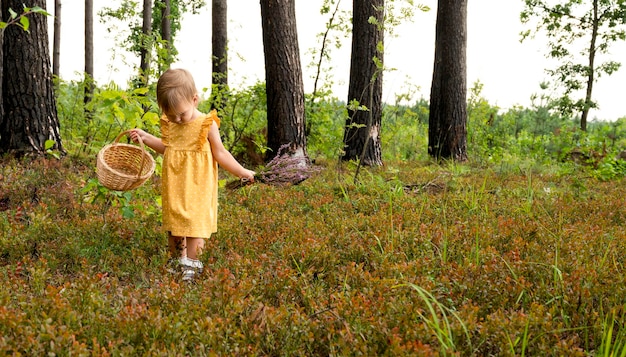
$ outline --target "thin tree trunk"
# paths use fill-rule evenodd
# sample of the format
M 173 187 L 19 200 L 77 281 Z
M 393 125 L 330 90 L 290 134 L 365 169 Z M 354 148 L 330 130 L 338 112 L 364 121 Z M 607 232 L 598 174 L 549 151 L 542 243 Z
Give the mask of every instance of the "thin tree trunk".
M 228 86 L 228 72 L 227 49 L 227 0 L 212 0 L 212 82 L 211 105 L 213 109 L 221 110 L 225 104 L 225 92 Z
M 165 58 L 163 58 L 161 72 L 163 72 L 170 67 L 172 60 L 172 55 L 171 51 L 172 47 L 171 24 L 171 4 L 170 0 L 164 0 L 164 4 L 161 21 L 161 37 L 165 44 Z
M 592 92 L 594 80 L 595 66 L 596 43 L 598 35 L 598 26 L 599 22 L 598 15 L 598 0 L 593 0 L 593 15 L 592 34 L 589 49 L 589 58 L 588 63 L 589 67 L 585 100 L 585 104 L 581 116 L 581 131 L 587 131 L 587 121 L 591 103 L 592 103 Z
M 142 35 L 140 55 L 140 70 L 139 77 L 141 82 L 140 85 L 147 86 L 149 82 L 150 70 L 150 55 L 152 47 L 151 22 L 152 24 L 152 0 L 143 0 L 143 18 Z
M 314 83 L 312 93 L 312 97 L 314 101 L 316 97 L 317 99 L 318 85 L 322 72 L 322 65 L 325 58 L 330 58 L 328 54 L 327 46 L 330 44 L 328 38 L 331 32 L 335 28 L 334 22 L 339 18 L 340 6 L 341 0 L 338 0 L 336 4 L 333 12 L 327 24 L 321 40 L 321 47 L 319 53 L 319 58 L 317 62 Z
M 4 115 L 3 94 L 3 87 L 2 82 L 3 84 L 4 61 L 3 62 L 4 54 L 3 48 L 4 38 L 4 30 L 1 30 L 0 33 L 0 128 L 4 127 L 3 126 Z M 3 1 L 5 0 L 0 0 L 0 16 L 4 17 L 4 13 Z M 1 133 L 0 131 L 0 141 L 1 139 Z
M 60 74 L 60 56 L 61 34 L 62 5 L 60 0 L 55 0 L 54 3 L 55 8 L 54 13 L 54 24 L 53 47 L 53 75 L 59 78 Z
M 93 48 L 93 0 L 85 0 L 85 26 L 84 37 L 85 73 L 84 102 L 86 106 L 93 96 L 94 88 L 94 71 Z M 91 111 L 85 109 L 86 113 L 89 115 Z

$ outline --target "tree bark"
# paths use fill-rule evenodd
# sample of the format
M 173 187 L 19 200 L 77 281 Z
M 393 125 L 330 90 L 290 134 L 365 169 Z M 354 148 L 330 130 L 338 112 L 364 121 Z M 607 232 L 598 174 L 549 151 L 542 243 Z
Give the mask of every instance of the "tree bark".
M 587 83 L 585 99 L 585 103 L 581 115 L 581 131 L 587 131 L 587 124 L 590 107 L 592 103 L 592 97 L 593 85 L 595 81 L 594 74 L 596 72 L 595 63 L 595 58 L 597 50 L 596 47 L 596 43 L 598 36 L 599 23 L 598 4 L 598 0 L 594 0 L 592 12 L 593 16 L 592 21 L 592 31 L 588 56 L 588 62 L 589 70 L 587 76 Z
M 368 110 L 356 110 L 349 107 L 344 134 L 344 152 L 341 160 L 359 160 L 363 165 L 374 166 L 382 166 L 382 161 L 381 138 L 380 139 L 382 116 L 382 76 L 383 52 L 378 49 L 382 47 L 384 36 L 383 22 L 384 18 L 384 0 L 353 0 L 353 25 L 350 76 L 348 92 L 348 103 L 356 100 L 360 106 L 365 106 Z M 368 21 L 372 17 L 376 18 L 377 24 L 373 24 Z
M 437 12 L 434 67 L 430 98 L 429 131 L 429 141 L 428 152 L 430 156 L 439 159 L 453 159 L 459 161 L 467 161 L 467 135 L 466 131 L 467 113 L 466 98 L 467 94 L 466 75 L 467 15 L 467 0 L 439 0 Z
M 94 69 L 93 46 L 93 0 L 85 0 L 85 29 L 84 33 L 85 61 L 85 78 L 84 99 L 84 103 L 88 104 L 93 96 L 94 90 Z M 89 110 L 85 109 L 86 113 L 90 114 Z
M 60 56 L 61 34 L 62 5 L 60 0 L 55 0 L 54 3 L 55 8 L 54 15 L 54 24 L 53 47 L 53 75 L 59 78 L 60 72 Z
M 145 86 L 149 83 L 150 57 L 152 46 L 151 23 L 152 25 L 152 0 L 143 0 L 143 13 L 142 36 L 140 47 L 140 70 L 139 77 L 141 81 L 141 85 Z
M 305 127 L 304 96 L 302 73 L 298 43 L 295 9 L 295 0 L 261 0 L 261 10 L 265 64 L 268 126 L 268 137 L 267 144 L 270 149 L 267 159 L 273 158 L 283 146 L 288 145 L 290 154 L 301 157 L 307 161 Z
M 4 115 L 4 107 L 2 97 L 3 99 L 3 84 L 4 60 L 3 61 L 4 55 L 3 45 L 4 41 L 4 31 L 0 31 L 0 129 L 3 125 Z M 3 0 L 0 0 L 0 15 L 4 20 L 4 11 Z M 0 137 L 2 135 L 0 132 Z
M 227 36 L 227 0 L 212 0 L 212 82 L 211 105 L 213 109 L 221 110 L 225 104 L 225 91 L 228 86 Z
M 171 19 L 171 4 L 170 0 L 164 0 L 163 9 L 161 19 L 161 39 L 165 42 L 164 46 L 166 51 L 164 60 L 162 64 L 161 73 L 170 67 L 173 58 L 172 53 L 172 42 Z
M 63 151 L 59 129 L 49 50 L 47 19 L 44 15 L 35 14 L 29 16 L 30 24 L 29 33 L 16 26 L 7 27 L 4 32 L 5 37 L 3 43 L 3 90 L 2 97 L 4 108 L 4 113 L 0 127 L 0 153 L 12 152 L 19 155 L 30 153 L 44 154 L 46 141 L 53 140 L 55 144 L 53 148 Z M 8 8 L 20 11 L 24 8 L 21 0 L 2 0 L 2 18 L 9 18 Z M 45 0 L 32 0 L 31 6 L 46 7 Z

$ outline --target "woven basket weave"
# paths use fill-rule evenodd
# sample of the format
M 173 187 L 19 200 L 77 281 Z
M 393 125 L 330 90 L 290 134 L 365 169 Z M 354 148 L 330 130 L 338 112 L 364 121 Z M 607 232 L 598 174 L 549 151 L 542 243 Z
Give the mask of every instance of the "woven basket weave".
M 143 142 L 139 137 L 139 146 L 129 144 L 119 143 L 120 138 L 131 131 L 124 131 L 118 135 L 114 142 L 102 148 L 97 155 L 97 163 L 96 172 L 99 182 L 104 186 L 112 190 L 121 191 L 126 191 L 134 189 L 142 185 L 153 173 L 156 165 L 153 157 L 145 150 Z

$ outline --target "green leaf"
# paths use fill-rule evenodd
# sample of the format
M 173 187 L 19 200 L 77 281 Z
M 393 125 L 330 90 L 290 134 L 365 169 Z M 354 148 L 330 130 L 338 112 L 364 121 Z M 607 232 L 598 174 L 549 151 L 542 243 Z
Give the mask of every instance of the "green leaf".
M 45 150 L 49 150 L 50 149 L 54 146 L 56 142 L 53 140 L 46 140 L 44 145 L 45 149 Z
M 122 208 L 122 216 L 127 219 L 131 219 L 135 217 L 135 215 L 132 207 L 128 206 L 126 206 Z
M 149 88 L 145 87 L 141 87 L 134 90 L 133 89 L 133 94 L 140 95 L 144 95 L 149 92 Z
M 145 122 L 151 125 L 156 125 L 160 122 L 160 118 L 158 114 L 157 113 L 149 112 L 150 113 L 146 113 L 143 119 L 144 121 Z
M 30 23 L 28 17 L 24 16 L 21 16 L 20 21 L 20 23 L 22 27 L 26 32 L 27 30 L 28 32 Z
M 41 14 L 47 16 L 53 16 L 44 9 L 38 6 L 36 6 L 30 9 L 34 13 Z

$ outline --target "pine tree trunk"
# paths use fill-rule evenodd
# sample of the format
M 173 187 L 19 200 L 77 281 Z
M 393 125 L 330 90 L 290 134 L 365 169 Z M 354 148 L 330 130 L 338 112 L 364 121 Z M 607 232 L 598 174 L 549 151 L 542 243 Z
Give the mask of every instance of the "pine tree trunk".
M 348 102 L 357 101 L 360 106 L 365 106 L 368 110 L 356 110 L 349 108 L 344 133 L 344 153 L 341 160 L 359 160 L 363 165 L 374 166 L 382 166 L 382 161 L 381 138 L 380 138 L 382 115 L 382 69 L 377 66 L 374 57 L 383 64 L 383 52 L 379 51 L 379 45 L 383 43 L 384 33 L 382 26 L 384 19 L 384 0 L 353 0 L 353 28 L 350 79 L 348 93 Z M 370 16 L 378 20 L 378 24 L 369 23 Z
M 142 35 L 142 39 L 140 49 L 140 70 L 139 77 L 142 82 L 137 85 L 143 86 L 147 86 L 149 82 L 150 70 L 150 56 L 152 47 L 151 23 L 152 25 L 152 0 L 143 0 L 143 14 Z
M 3 81 L 4 63 L 3 58 L 4 60 L 4 52 L 3 48 L 4 38 L 4 31 L 0 31 L 0 130 L 3 126 L 4 115 L 3 94 Z M 0 16 L 4 16 L 4 8 L 2 2 L 4 0 L 0 0 Z M 2 134 L 0 133 L 0 139 Z
M 84 103 L 88 104 L 93 96 L 94 90 L 94 70 L 93 47 L 93 0 L 85 0 L 85 29 L 84 34 L 85 38 L 84 42 L 85 54 L 85 80 L 84 99 Z M 89 111 L 85 109 L 87 114 L 90 115 Z
M 160 58 L 160 71 L 161 73 L 170 67 L 173 59 L 172 52 L 172 42 L 171 19 L 171 0 L 164 0 L 163 3 L 164 3 L 163 10 L 161 16 L 161 38 L 165 43 L 165 58 Z
M 429 131 L 429 141 L 428 152 L 430 156 L 439 159 L 453 159 L 459 161 L 467 161 L 467 136 L 466 131 L 467 113 L 466 94 L 467 96 L 466 75 L 467 11 L 467 0 L 439 0 L 437 14 L 434 67 L 430 98 Z
M 212 97 L 211 104 L 213 109 L 221 110 L 225 104 L 225 91 L 228 86 L 228 72 L 227 49 L 227 0 L 212 0 L 212 82 L 213 86 L 211 96 Z
M 53 83 L 49 49 L 47 20 L 45 16 L 38 14 L 29 15 L 30 25 L 29 33 L 16 26 L 7 27 L 4 32 L 3 51 L 3 89 L 2 96 L 4 108 L 4 113 L 0 127 L 0 153 L 12 152 L 18 154 L 34 153 L 45 154 L 45 142 L 50 139 L 55 143 L 54 148 L 63 151 L 61 141 Z M 2 18 L 9 18 L 9 8 L 19 11 L 23 10 L 22 0 L 2 0 Z M 31 6 L 47 7 L 44 0 L 33 0 Z
M 61 34 L 62 5 L 60 0 L 55 0 L 54 3 L 55 8 L 54 15 L 54 24 L 53 47 L 53 75 L 59 78 L 60 72 L 60 56 Z
M 266 76 L 267 111 L 268 121 L 268 137 L 267 144 L 270 149 L 267 159 L 271 159 L 283 145 L 289 145 L 289 152 L 308 160 L 306 152 L 304 93 L 296 24 L 295 7 L 295 0 L 261 0 L 261 8 Z

